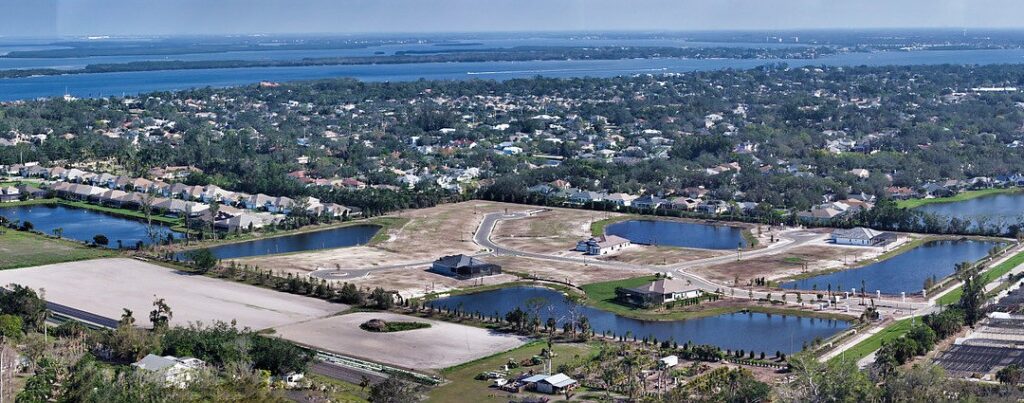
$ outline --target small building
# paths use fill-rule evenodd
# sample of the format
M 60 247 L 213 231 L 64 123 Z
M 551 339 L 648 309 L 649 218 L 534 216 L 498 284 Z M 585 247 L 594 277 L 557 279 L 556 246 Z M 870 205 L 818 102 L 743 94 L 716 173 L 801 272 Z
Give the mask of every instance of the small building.
M 659 359 L 659 367 L 664 368 L 670 368 L 678 365 L 679 361 L 678 357 L 674 355 L 671 355 L 666 357 Z
M 613 235 L 603 235 L 598 237 L 594 237 L 581 241 L 577 243 L 576 251 L 584 252 L 589 255 L 602 255 L 619 250 L 631 245 L 630 241 L 621 237 Z
M 443 257 L 433 262 L 430 271 L 440 274 L 454 277 L 462 279 L 479 277 L 493 275 L 502 273 L 500 265 L 485 262 L 476 258 L 462 254 Z
M 633 305 L 646 308 L 680 300 L 684 300 L 701 296 L 703 292 L 701 289 L 693 287 L 681 280 L 669 279 L 660 279 L 638 287 L 629 288 L 619 287 L 615 290 L 616 296 L 619 300 Z
M 562 373 L 546 377 L 534 383 L 536 392 L 552 394 L 560 394 L 567 390 L 571 390 L 578 386 L 578 382 Z
M 892 242 L 896 239 L 895 234 L 882 232 L 862 227 L 856 227 L 848 229 L 837 229 L 832 232 L 831 239 L 834 244 L 841 245 L 870 246 L 882 246 Z
M 144 358 L 130 365 L 136 369 L 148 372 L 164 382 L 168 386 L 184 388 L 193 380 L 195 372 L 205 366 L 205 362 L 196 358 L 189 357 L 179 358 L 172 356 L 160 356 L 152 354 L 148 354 Z

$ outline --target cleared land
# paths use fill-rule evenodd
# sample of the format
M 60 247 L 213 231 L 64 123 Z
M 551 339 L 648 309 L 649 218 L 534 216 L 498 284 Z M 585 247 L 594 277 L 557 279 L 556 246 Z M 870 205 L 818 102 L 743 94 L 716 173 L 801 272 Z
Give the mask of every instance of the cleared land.
M 568 282 L 575 285 L 579 285 L 627 278 L 650 274 L 649 271 L 637 269 L 611 268 L 592 265 L 587 265 L 569 262 L 561 262 L 540 260 L 520 257 L 487 257 L 487 261 L 500 264 L 505 272 L 513 272 L 530 275 L 536 278 L 562 282 Z
M 528 252 L 551 254 L 560 254 L 569 255 L 578 253 L 573 251 L 578 241 L 591 237 L 591 223 L 611 217 L 621 217 L 625 215 L 618 213 L 558 208 L 551 209 L 526 218 L 500 221 L 492 234 L 492 240 L 503 246 Z
M 439 369 L 488 356 L 520 346 L 526 342 L 526 338 L 498 333 L 485 329 L 385 312 L 359 312 L 276 327 L 276 335 L 303 344 L 316 346 L 330 351 L 402 367 L 417 369 Z M 361 329 L 360 324 L 374 318 L 392 322 L 410 321 L 430 323 L 432 327 L 391 333 L 371 333 Z
M 50 239 L 40 235 L 11 230 L 0 230 L 0 270 L 13 268 L 34 266 L 64 262 L 83 260 L 114 256 L 116 252 L 103 248 L 90 248 L 75 242 L 55 239 Z
M 716 250 L 673 247 L 635 245 L 609 255 L 605 255 L 598 258 L 602 260 L 620 262 L 642 265 L 658 266 L 708 258 L 719 256 L 735 252 Z
M 409 220 L 404 226 L 388 229 L 388 239 L 374 245 L 334 249 L 305 253 L 255 257 L 237 260 L 243 264 L 256 265 L 264 269 L 302 274 L 322 268 L 329 269 L 370 269 L 432 261 L 444 255 L 461 254 L 475 254 L 483 250 L 471 240 L 486 213 L 507 211 L 511 212 L 531 210 L 537 207 L 482 201 L 469 201 L 392 214 Z
M 843 269 L 879 256 L 885 251 L 881 248 L 869 247 L 837 246 L 822 241 L 810 243 L 780 252 L 745 259 L 741 254 L 740 259 L 716 265 L 699 267 L 692 270 L 706 278 L 730 284 L 738 278 L 740 285 L 745 285 L 749 279 L 764 277 L 771 280 L 800 275 Z
M 36 289 L 45 289 L 45 298 L 50 301 L 110 318 L 120 318 L 123 307 L 132 310 L 139 324 L 145 324 L 155 298 L 164 298 L 173 311 L 172 324 L 181 325 L 198 321 L 210 323 L 216 320 L 229 321 L 235 319 L 240 327 L 263 329 L 327 316 L 349 308 L 344 305 L 206 277 L 187 274 L 160 266 L 132 259 L 114 258 L 65 263 L 4 271 L 0 272 L 0 284 L 16 283 Z
M 459 288 L 483 285 L 492 285 L 518 280 L 514 275 L 505 274 L 473 279 L 461 280 L 427 271 L 429 264 L 405 268 L 392 268 L 368 271 L 365 275 L 352 277 L 340 281 L 352 283 L 361 288 L 369 288 L 382 287 L 388 290 L 398 291 L 404 297 L 420 296 L 432 292 L 441 292 Z M 485 258 L 489 262 L 493 262 L 494 258 Z

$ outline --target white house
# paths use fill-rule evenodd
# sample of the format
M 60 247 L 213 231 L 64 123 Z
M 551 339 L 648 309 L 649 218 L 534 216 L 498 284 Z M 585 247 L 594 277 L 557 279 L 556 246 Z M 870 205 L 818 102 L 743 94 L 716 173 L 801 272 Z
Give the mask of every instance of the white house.
M 571 390 L 577 386 L 577 382 L 563 373 L 559 373 L 545 378 L 535 383 L 535 387 L 538 392 L 552 394 L 557 394 L 562 392 L 567 389 Z
M 139 370 L 146 371 L 162 380 L 168 386 L 172 386 L 182 388 L 186 387 L 194 378 L 195 372 L 205 366 L 204 362 L 196 358 L 189 357 L 179 358 L 172 356 L 161 356 L 149 354 L 141 360 L 130 365 Z
M 880 246 L 892 241 L 895 237 L 891 234 L 878 231 L 867 228 L 859 227 L 848 229 L 837 229 L 832 232 L 831 237 L 832 242 L 839 245 L 874 246 Z
M 589 255 L 602 255 L 619 250 L 631 245 L 630 241 L 621 237 L 613 235 L 603 235 L 598 237 L 594 237 L 581 241 L 577 243 L 576 251 L 584 252 Z

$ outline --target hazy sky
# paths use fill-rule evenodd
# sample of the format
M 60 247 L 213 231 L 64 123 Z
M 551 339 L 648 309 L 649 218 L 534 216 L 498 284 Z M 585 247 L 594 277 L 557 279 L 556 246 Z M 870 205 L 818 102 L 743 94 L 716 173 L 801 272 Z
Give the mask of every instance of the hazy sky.
M 939 27 L 1024 28 L 1024 1 L 1020 0 L 0 0 L 0 36 L 228 34 L 243 33 L 362 33 L 407 32 L 516 31 L 689 30 Z

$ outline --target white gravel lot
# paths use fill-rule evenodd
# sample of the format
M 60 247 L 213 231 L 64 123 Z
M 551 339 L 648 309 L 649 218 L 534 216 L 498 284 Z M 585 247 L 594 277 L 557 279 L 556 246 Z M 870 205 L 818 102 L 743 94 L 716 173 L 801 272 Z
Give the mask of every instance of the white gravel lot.
M 328 351 L 411 369 L 441 369 L 515 348 L 527 342 L 526 338 L 492 332 L 486 329 L 384 312 L 359 312 L 276 327 L 276 335 L 305 345 L 318 346 Z M 360 329 L 360 324 L 374 318 L 395 322 L 426 322 L 431 324 L 430 328 L 419 329 L 389 333 L 373 333 Z
M 207 324 L 217 320 L 230 321 L 235 319 L 239 327 L 247 327 L 258 330 L 328 316 L 348 308 L 344 305 L 213 278 L 185 274 L 160 266 L 132 259 L 116 258 L 83 261 L 0 271 L 0 285 L 15 283 L 37 289 L 45 289 L 45 298 L 50 301 L 113 319 L 120 318 L 123 307 L 132 310 L 138 325 L 148 325 L 148 316 L 155 298 L 164 298 L 173 311 L 172 325 L 180 325 L 200 321 Z

